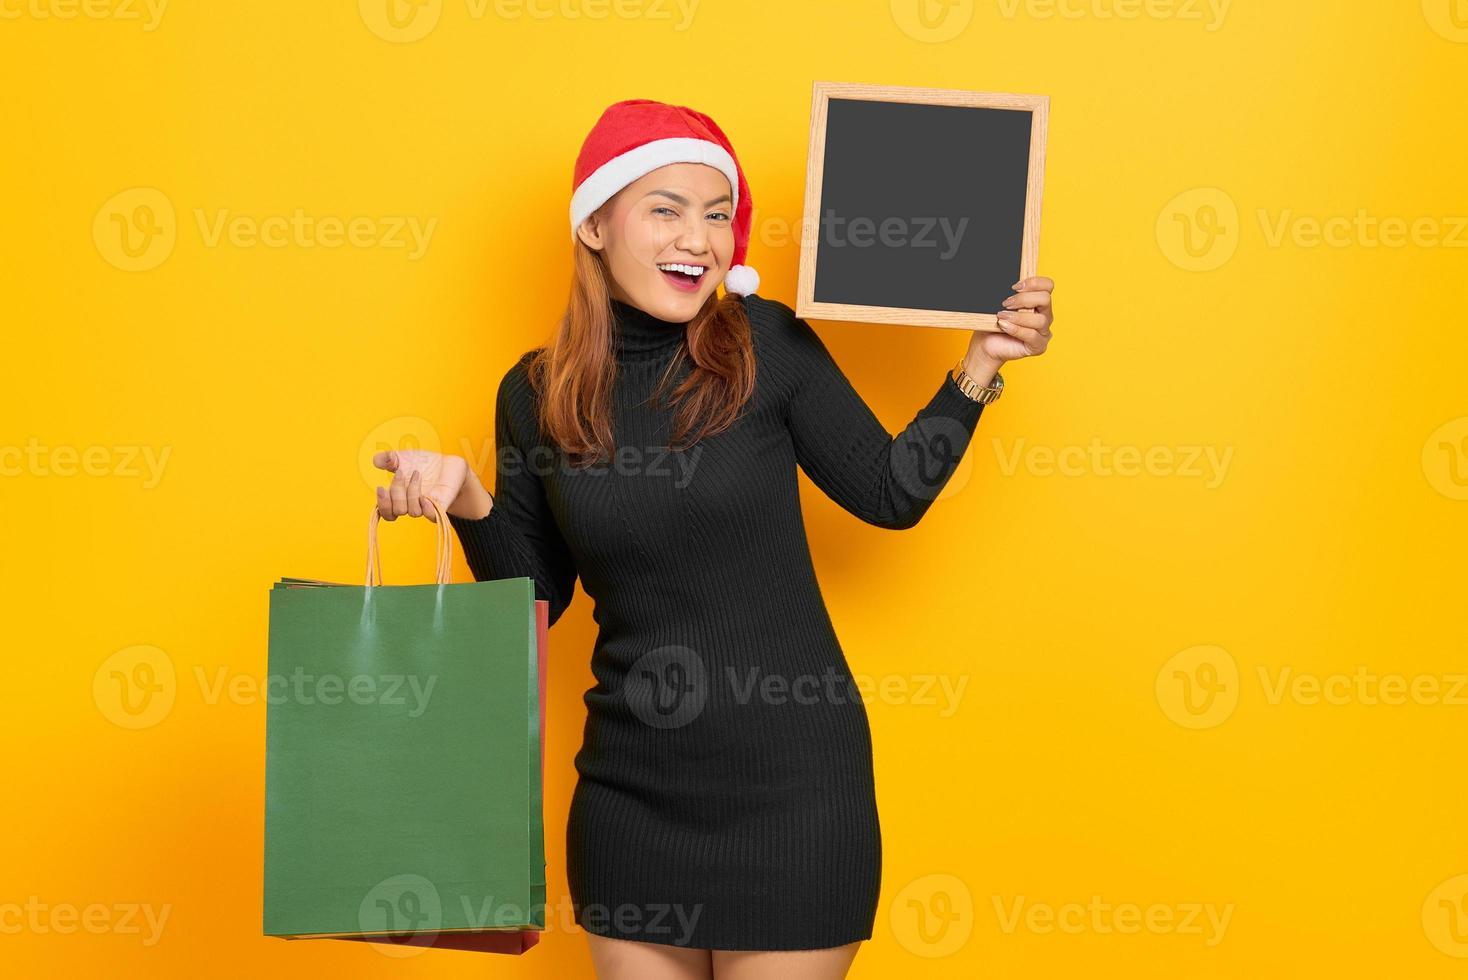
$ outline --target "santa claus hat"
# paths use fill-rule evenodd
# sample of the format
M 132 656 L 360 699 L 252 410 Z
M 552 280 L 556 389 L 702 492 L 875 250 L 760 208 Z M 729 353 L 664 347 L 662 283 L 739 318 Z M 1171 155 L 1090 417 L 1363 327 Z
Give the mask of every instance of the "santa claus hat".
M 674 163 L 700 163 L 715 167 L 728 178 L 734 200 L 733 228 L 735 241 L 732 263 L 722 282 L 727 292 L 745 296 L 758 290 L 759 276 L 753 268 L 744 264 L 751 228 L 752 200 L 743 171 L 727 137 L 709 116 L 688 108 L 645 99 L 620 101 L 607 108 L 587 136 L 576 160 L 570 214 L 573 238 L 580 224 L 620 190 L 655 169 Z

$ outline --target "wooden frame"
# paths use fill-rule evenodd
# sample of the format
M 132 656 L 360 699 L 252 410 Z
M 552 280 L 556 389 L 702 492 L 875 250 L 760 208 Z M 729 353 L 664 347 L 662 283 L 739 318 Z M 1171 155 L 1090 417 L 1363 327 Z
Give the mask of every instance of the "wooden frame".
M 831 98 L 968 107 L 1029 110 L 1032 116 L 1021 260 L 1016 279 L 1026 278 L 1036 274 L 1049 97 L 1045 96 L 980 92 L 966 90 L 886 86 L 816 81 L 813 86 L 809 151 L 796 310 L 799 317 L 998 331 L 995 314 L 816 302 L 814 292 L 828 104 Z

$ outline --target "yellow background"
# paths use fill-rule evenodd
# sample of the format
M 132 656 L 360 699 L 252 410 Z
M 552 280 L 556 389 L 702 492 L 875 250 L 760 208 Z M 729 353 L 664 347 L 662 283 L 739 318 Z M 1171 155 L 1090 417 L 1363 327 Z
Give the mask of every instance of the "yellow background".
M 583 593 L 553 632 L 546 810 L 551 932 L 523 959 L 438 951 L 396 960 L 365 944 L 285 942 L 260 936 L 266 590 L 280 574 L 358 581 L 371 494 L 365 461 L 380 442 L 487 451 L 495 386 L 513 357 L 542 340 L 566 301 L 570 167 L 585 132 L 610 101 L 653 97 L 706 110 L 730 133 L 753 187 L 761 293 L 793 305 L 812 80 L 1038 93 L 1052 96 L 1040 268 L 1057 281 L 1055 343 L 1046 357 L 1013 366 L 948 496 L 901 535 L 862 525 L 802 481 L 811 546 L 852 670 L 869 679 L 885 851 L 881 913 L 851 976 L 1016 977 L 1463 976 L 1468 948 L 1465 735 L 1463 553 L 1468 534 L 1463 92 L 1468 81 L 1468 10 L 1437 4 L 1137 2 L 915 4 L 702 0 L 687 19 L 673 4 L 558 0 L 545 17 L 465 0 L 397 7 L 398 28 L 381 2 L 176 4 L 152 22 L 141 5 L 0 2 L 3 386 L 6 653 L 0 959 L 9 975 L 214 976 L 591 976 L 584 938 L 565 924 L 564 831 L 595 628 Z M 894 433 L 924 403 L 967 339 L 941 330 L 824 322 L 817 327 L 854 383 Z M 277 247 L 208 235 L 220 216 L 254 223 L 299 211 L 315 219 L 370 219 L 356 245 L 290 235 Z M 398 523 L 384 531 L 388 582 L 427 580 L 433 538 L 425 525 Z M 142 660 L 156 669 L 155 716 L 130 729 L 106 678 Z M 1124 927 L 1113 911 L 1065 918 L 1094 899 L 1184 920 L 1190 903 L 1229 916 L 1226 928 Z M 437 223 L 419 256 L 380 235 L 395 216 Z M 90 930 L 61 914 L 13 928 L 24 904 L 97 911 Z M 1416 239 L 1376 245 L 1357 217 L 1418 225 Z M 118 219 L 164 230 L 137 256 L 121 250 Z M 123 921 L 127 905 L 168 912 L 157 941 Z M 1407 704 L 1383 703 L 1357 669 L 1408 685 Z M 1345 219 L 1331 245 L 1312 240 L 1309 220 Z M 1312 677 L 1341 701 L 1311 698 Z

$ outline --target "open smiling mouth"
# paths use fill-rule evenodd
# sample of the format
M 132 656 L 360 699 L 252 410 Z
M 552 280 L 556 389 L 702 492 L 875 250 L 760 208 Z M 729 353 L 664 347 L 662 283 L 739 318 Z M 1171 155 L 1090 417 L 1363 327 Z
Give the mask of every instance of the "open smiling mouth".
M 657 266 L 667 281 L 675 288 L 687 292 L 692 292 L 698 289 L 707 270 L 706 266 L 694 264 L 676 263 L 662 263 Z

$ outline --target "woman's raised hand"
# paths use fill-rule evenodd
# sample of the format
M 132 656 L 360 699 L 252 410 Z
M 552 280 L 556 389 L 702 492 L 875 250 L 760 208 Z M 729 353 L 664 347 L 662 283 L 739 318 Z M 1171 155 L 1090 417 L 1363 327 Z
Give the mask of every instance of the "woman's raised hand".
M 435 523 L 438 518 L 434 508 L 424 497 L 431 497 L 446 514 L 460 496 L 470 472 L 467 462 L 463 457 L 422 450 L 390 450 L 374 453 L 373 465 L 394 474 L 390 485 L 376 489 L 378 515 L 388 521 L 400 516 L 426 517 Z
M 1051 343 L 1054 317 L 1052 295 L 1055 284 L 1051 277 L 1035 276 L 1019 280 L 1011 287 L 1013 295 L 1004 300 L 1002 309 L 997 314 L 999 331 L 974 331 L 966 361 L 966 371 L 986 384 L 1000 366 L 1010 361 L 1043 354 Z

